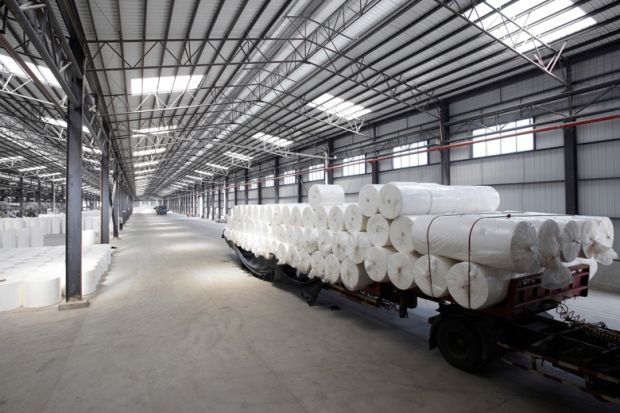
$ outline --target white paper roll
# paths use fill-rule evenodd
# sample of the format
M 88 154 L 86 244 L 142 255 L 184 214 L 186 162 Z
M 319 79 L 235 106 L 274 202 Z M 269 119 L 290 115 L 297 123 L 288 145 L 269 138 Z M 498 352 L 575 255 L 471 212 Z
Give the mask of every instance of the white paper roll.
M 358 264 L 354 263 L 348 259 L 346 259 L 341 263 L 340 272 L 343 285 L 349 290 L 354 291 L 365 288 L 366 287 L 373 283 L 373 282 L 367 274 L 363 264 Z
M 379 200 L 380 202 L 379 192 L 384 185 L 372 184 L 367 184 L 362 187 L 359 193 L 358 198 L 358 203 L 360 208 L 362 212 L 365 216 L 370 217 L 378 213 L 379 209 Z
M 21 296 L 22 280 L 18 278 L 9 278 L 2 274 L 0 274 L 0 311 L 6 311 L 15 309 L 21 306 Z
M 366 227 L 368 219 L 362 212 L 360 206 L 353 203 L 346 206 L 344 213 L 344 221 L 346 230 L 350 233 L 355 233 L 359 232 L 366 231 Z
M 610 265 L 618 256 L 616 252 L 612 249 L 614 238 L 614 230 L 613 225 L 610 219 L 606 217 L 577 217 L 582 219 L 582 251 L 586 258 L 594 258 L 600 263 L 604 265 Z
M 323 256 L 319 251 L 315 251 L 310 257 L 311 263 L 311 270 L 309 276 L 320 278 L 322 279 L 324 275 L 325 269 L 325 260 Z
M 399 289 L 402 290 L 407 290 L 415 287 L 414 268 L 415 263 L 419 256 L 410 253 L 396 252 L 389 257 L 388 262 L 388 277 L 391 283 Z
M 389 219 L 393 219 L 401 215 L 418 215 L 427 214 L 431 207 L 432 198 L 427 185 L 411 182 L 409 183 L 389 183 L 383 186 L 380 191 L 379 202 L 379 210 L 382 215 Z
M 332 245 L 333 254 L 337 257 L 339 261 L 343 261 L 346 258 L 351 255 L 354 245 L 351 237 L 349 233 L 343 232 L 335 232 L 333 239 L 333 247 Z
M 389 232 L 389 237 L 391 245 L 399 252 L 408 253 L 412 252 L 414 248 L 411 235 L 412 235 L 412 227 L 414 222 L 418 216 L 400 216 L 391 222 Z
M 428 254 L 439 255 L 461 261 L 470 261 L 512 272 L 523 273 L 531 273 L 539 270 L 542 264 L 542 260 L 538 251 L 538 237 L 536 231 L 530 223 L 498 215 L 475 215 L 431 216 L 423 216 L 418 218 L 413 226 L 412 238 L 415 251 L 421 254 Z M 430 245 L 426 242 L 428 237 Z
M 330 230 L 336 232 L 343 231 L 345 230 L 344 219 L 344 212 L 346 208 L 349 204 L 344 204 L 342 205 L 335 205 L 330 208 L 328 215 L 328 225 Z
M 315 224 L 316 228 L 321 229 L 329 229 L 328 217 L 329 211 L 332 207 L 330 206 L 320 206 L 315 209 Z
M 569 270 L 562 264 L 561 257 L 561 233 L 559 224 L 552 219 L 544 220 L 538 229 L 539 245 L 539 251 L 543 261 L 544 270 L 542 276 L 542 284 L 548 288 L 554 289 L 563 287 L 569 284 L 572 280 L 572 276 Z
M 314 209 L 320 206 L 335 205 L 343 204 L 345 201 L 345 196 L 344 189 L 339 185 L 331 185 L 313 184 L 308 193 L 308 199 L 310 204 Z
M 30 246 L 33 247 L 43 247 L 44 245 L 44 232 L 43 228 L 39 227 L 34 227 L 30 229 Z
M 462 262 L 452 266 L 448 274 L 448 287 L 450 295 L 457 303 L 463 307 L 473 309 L 482 309 L 487 308 L 502 301 L 506 296 L 509 283 L 514 274 L 509 273 L 474 263 Z
M 353 249 L 348 257 L 353 263 L 358 264 L 363 264 L 365 258 L 366 250 L 372 246 L 370 241 L 366 232 L 359 232 L 352 235 Z
M 309 205 L 305 204 L 294 204 L 291 209 L 291 225 L 300 227 L 303 225 L 302 216 L 302 212 L 305 207 Z
M 389 237 L 390 221 L 385 218 L 380 214 L 376 214 L 369 218 L 367 224 L 367 231 L 370 242 L 375 246 L 379 247 L 386 246 L 392 246 Z
M 324 281 L 331 284 L 337 284 L 340 280 L 340 262 L 334 254 L 330 254 L 325 257 L 325 276 Z
M 302 213 L 302 223 L 303 227 L 308 228 L 315 228 L 316 226 L 316 220 L 314 211 L 312 207 L 308 205 L 303 208 Z
M 333 244 L 333 232 L 329 230 L 320 229 L 318 235 L 318 248 L 320 252 L 324 255 L 328 255 L 332 252 Z
M 297 264 L 298 264 L 297 268 L 300 273 L 307 274 L 310 272 L 311 266 L 311 258 L 309 254 L 305 252 L 299 252 L 299 255 Z
M 445 297 L 448 293 L 447 279 L 449 270 L 457 261 L 436 255 L 423 255 L 414 263 L 413 274 L 416 284 L 422 292 L 428 296 L 435 297 Z
M 16 237 L 16 243 L 18 248 L 28 248 L 30 245 L 30 228 L 22 228 L 17 230 Z
M 96 267 L 92 266 L 82 268 L 82 295 L 89 295 L 95 292 L 97 288 L 98 278 L 97 274 Z
M 388 261 L 390 256 L 396 252 L 392 247 L 371 247 L 366 251 L 366 255 L 364 261 L 364 266 L 369 277 L 376 282 L 386 282 L 389 280 L 387 272 L 388 270 Z
M 22 284 L 23 300 L 23 306 L 27 308 L 38 308 L 45 307 L 57 304 L 61 299 L 61 279 L 57 276 L 33 276 L 25 279 Z
M 281 208 L 281 223 L 285 225 L 291 225 L 291 209 L 290 205 L 283 205 Z
M 17 230 L 14 228 L 7 228 L 0 232 L 0 239 L 1 245 L 3 249 L 16 248 L 17 246 Z

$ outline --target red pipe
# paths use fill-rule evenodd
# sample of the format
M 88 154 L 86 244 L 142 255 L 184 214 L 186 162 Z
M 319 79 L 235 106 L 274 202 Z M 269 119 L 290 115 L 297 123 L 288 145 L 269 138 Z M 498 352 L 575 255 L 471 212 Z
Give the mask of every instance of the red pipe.
M 448 149 L 468 146 L 477 143 L 486 142 L 511 137 L 534 133 L 534 134 L 543 133 L 570 127 L 575 127 L 590 124 L 603 122 L 620 119 L 620 114 L 614 114 L 593 118 L 556 124 L 536 129 L 531 129 L 520 131 L 505 135 L 475 140 L 470 139 L 450 144 L 423 148 L 415 151 L 406 151 L 407 155 L 414 154 L 448 150 Z M 344 164 L 340 164 L 327 167 L 313 171 L 326 171 L 363 163 L 374 163 L 385 160 L 393 159 L 404 155 L 393 154 L 382 156 Z M 307 175 L 308 171 L 304 171 L 293 174 L 287 174 L 272 178 L 279 179 L 289 176 L 296 176 Z M 263 180 L 254 180 L 246 184 L 255 183 L 260 183 L 266 181 L 264 178 Z M 230 185 L 223 188 L 224 190 L 240 186 L 244 184 L 238 185 Z

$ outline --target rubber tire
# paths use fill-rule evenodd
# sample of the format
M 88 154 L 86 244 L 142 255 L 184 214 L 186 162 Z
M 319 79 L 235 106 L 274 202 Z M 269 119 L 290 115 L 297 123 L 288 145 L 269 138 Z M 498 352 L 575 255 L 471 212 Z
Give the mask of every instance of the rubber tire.
M 452 316 L 446 318 L 439 323 L 437 334 L 437 343 L 442 356 L 453 366 L 461 370 L 472 373 L 478 372 L 486 363 L 486 354 L 483 342 L 477 330 L 463 317 Z

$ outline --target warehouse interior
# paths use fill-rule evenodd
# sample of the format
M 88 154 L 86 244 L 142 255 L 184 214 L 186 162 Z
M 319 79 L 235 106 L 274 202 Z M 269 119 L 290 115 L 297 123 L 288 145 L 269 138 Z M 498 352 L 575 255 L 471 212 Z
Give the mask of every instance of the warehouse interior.
M 620 412 L 620 241 L 614 238 L 620 217 L 620 1 L 605 0 L 1 0 L 0 5 L 0 374 L 0 412 L 134 411 L 283 412 L 449 411 L 466 412 Z M 458 298 L 456 267 L 463 271 L 465 302 Z

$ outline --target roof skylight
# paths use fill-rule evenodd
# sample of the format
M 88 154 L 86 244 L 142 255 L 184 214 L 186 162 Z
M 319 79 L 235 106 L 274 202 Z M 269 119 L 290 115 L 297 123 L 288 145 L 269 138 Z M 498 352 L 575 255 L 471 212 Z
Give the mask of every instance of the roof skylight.
M 12 162 L 22 160 L 25 158 L 22 156 L 9 156 L 11 157 L 6 157 L 0 158 L 0 162 Z
M 39 177 L 43 178 L 48 177 L 56 176 L 62 174 L 59 172 L 55 172 L 53 173 L 48 173 L 39 175 Z
M 163 126 L 144 128 L 132 131 L 135 133 L 134 136 L 141 136 L 145 134 L 149 134 L 153 135 L 164 134 L 174 130 L 178 128 L 178 126 L 176 125 L 170 125 L 166 126 Z
M 152 165 L 155 165 L 159 163 L 159 160 L 149 160 L 151 161 L 138 162 L 134 163 L 134 168 L 139 168 Z
M 371 110 L 364 107 L 334 96 L 330 94 L 325 93 L 307 104 L 309 106 L 330 114 L 335 115 L 348 120 L 352 120 L 363 116 L 371 112 Z
M 64 129 L 68 128 L 67 127 L 67 124 L 65 120 L 52 118 L 48 117 L 42 117 L 41 120 L 51 125 L 60 127 Z M 84 124 L 82 127 L 82 132 L 85 133 L 90 133 L 90 132 L 87 127 Z
M 45 169 L 48 167 L 46 166 L 33 166 L 31 167 L 24 168 L 17 170 L 20 172 L 29 172 L 38 170 Z
M 204 76 L 205 75 L 181 75 L 177 76 L 169 76 L 155 77 L 137 78 L 131 79 L 131 95 L 141 95 L 159 93 L 166 93 L 179 92 L 196 89 L 198 88 Z
M 224 151 L 224 155 L 237 159 L 244 161 L 250 161 L 252 158 L 249 156 L 245 155 L 230 151 L 226 151 L 225 153 Z
M 149 149 L 137 150 L 133 152 L 133 156 L 136 157 L 151 155 L 160 154 L 166 151 L 166 147 L 160 147 L 158 148 L 153 148 Z
M 261 132 L 258 132 L 252 136 L 252 138 L 260 140 L 269 144 L 272 144 L 276 146 L 285 147 L 290 145 L 293 143 L 292 141 L 275 136 Z
M 203 171 L 199 170 L 195 170 L 194 172 L 199 174 L 209 176 L 213 176 L 213 173 L 211 172 Z
M 586 12 L 579 7 L 575 6 L 572 0 L 524 0 L 513 2 L 509 0 L 486 0 L 463 14 L 466 18 L 480 27 L 488 31 L 495 37 L 512 46 L 516 51 L 524 53 L 541 46 L 543 41 L 548 44 L 562 38 L 596 24 L 596 20 L 590 17 L 586 17 Z M 529 34 L 520 29 L 525 28 Z
M 12 57 L 0 53 L 0 71 L 20 77 L 30 79 L 28 75 Z M 25 62 L 28 67 L 40 81 L 55 87 L 61 87 L 57 80 L 48 67 L 44 66 L 36 65 L 30 62 Z
M 228 168 L 229 167 L 216 164 L 211 163 L 207 163 L 204 165 L 206 165 L 213 168 L 225 170 L 228 170 Z

